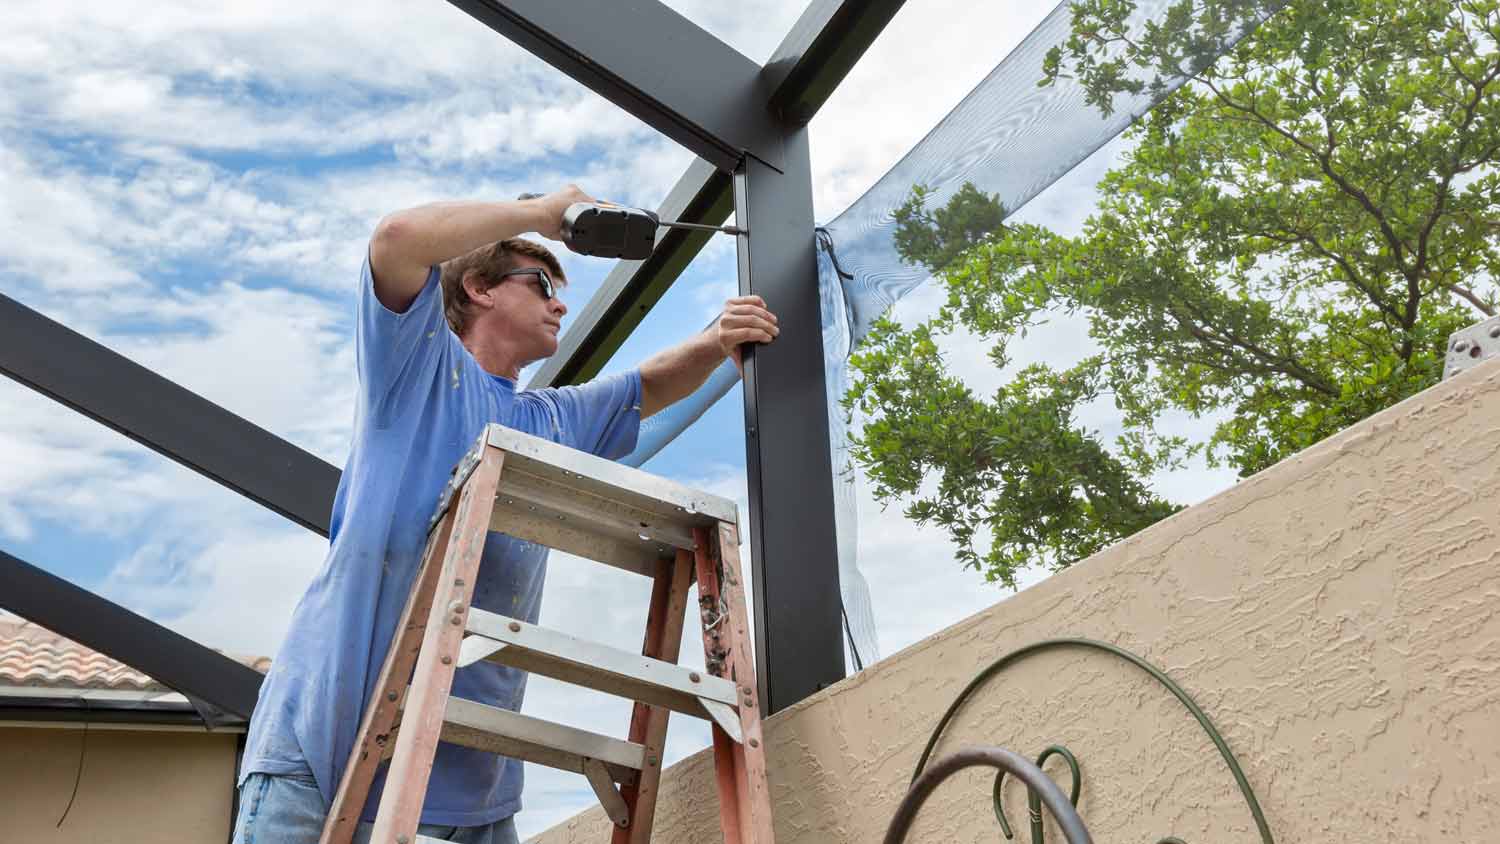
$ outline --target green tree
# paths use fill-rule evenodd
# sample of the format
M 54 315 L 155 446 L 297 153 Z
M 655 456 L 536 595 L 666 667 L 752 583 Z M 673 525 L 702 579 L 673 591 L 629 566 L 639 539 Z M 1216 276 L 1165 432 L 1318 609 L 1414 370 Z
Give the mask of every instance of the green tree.
M 1036 561 L 1058 569 L 1174 511 L 1149 485 L 1148 476 L 1198 454 L 1245 477 L 1439 380 L 1449 333 L 1496 311 L 1500 180 L 1493 165 L 1500 152 L 1500 0 L 1345 0 L 1292 2 L 1216 63 L 1201 60 L 1220 31 L 1200 24 L 1226 2 L 1182 3 L 1177 27 L 1130 44 L 1130 62 L 1118 64 L 1126 3 L 1095 0 L 1074 14 L 1074 39 L 1047 58 L 1043 82 L 1074 74 L 1099 108 L 1184 69 L 1192 78 L 1127 132 L 1134 146 L 1099 185 L 1099 204 L 1076 238 L 1028 224 L 1002 225 L 999 203 L 969 186 L 933 213 L 920 185 L 898 215 L 897 244 L 905 260 L 931 268 L 948 290 L 937 316 L 912 328 L 881 319 L 851 362 L 852 385 L 844 406 L 864 419 L 854 450 L 882 503 L 902 502 L 909 517 L 946 528 L 965 563 L 1010 586 L 1019 568 Z M 1021 368 L 991 397 L 975 395 L 950 372 L 936 339 L 960 327 L 986 340 L 995 367 L 1009 364 L 1008 343 L 1057 312 L 1086 317 L 1097 349 L 1078 365 L 1059 370 L 1042 363 Z M 1157 431 L 1164 414 L 1181 411 L 1220 420 L 1207 442 L 1189 442 Z M 1081 410 L 1095 401 L 1113 402 L 1125 433 L 1109 443 L 1079 420 Z M 1259 4 L 1227 2 L 1252 12 Z

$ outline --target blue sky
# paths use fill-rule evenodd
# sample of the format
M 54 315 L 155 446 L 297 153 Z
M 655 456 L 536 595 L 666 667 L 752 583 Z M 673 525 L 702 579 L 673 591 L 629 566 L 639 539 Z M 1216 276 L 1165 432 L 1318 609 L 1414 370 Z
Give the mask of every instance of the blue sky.
M 340 466 L 352 416 L 351 303 L 362 251 L 375 221 L 392 210 L 440 198 L 503 198 L 573 182 L 597 196 L 655 208 L 692 156 L 530 57 L 446 3 L 263 1 L 210 9 L 186 2 L 11 3 L 0 39 L 0 290 Z M 273 654 L 300 590 L 321 562 L 324 541 L 9 381 L 0 381 L 0 547 L 217 648 Z M 1021 1 L 981 4 L 930 0 L 909 3 L 812 126 L 816 210 L 821 221 L 831 218 L 878 178 L 1030 30 L 1047 9 Z M 862 565 L 870 579 L 882 649 L 887 654 L 1003 598 L 1001 591 L 955 565 L 945 538 L 863 498 L 860 504 Z M 644 616 L 647 586 L 611 569 L 555 557 L 542 622 L 575 633 L 635 640 Z M 705 324 L 735 287 L 733 241 L 721 237 L 709 246 L 609 365 L 622 369 Z M 645 468 L 744 501 L 743 416 L 737 389 Z M 803 9 L 803 0 L 676 0 L 672 5 L 753 59 L 764 60 Z M 627 706 L 536 681 L 526 711 L 622 736 Z M 532 768 L 522 832 L 535 832 L 593 802 L 583 779 Z M 1027 208 L 1026 215 L 1067 229 L 1088 213 L 1094 181 L 1119 149 L 1112 145 Z M 580 312 L 611 264 L 565 253 L 572 313 Z M 1077 325 L 1060 324 L 1027 340 L 1037 358 L 1079 347 Z M 979 346 L 956 339 L 953 366 L 980 384 L 994 378 Z M 674 723 L 668 761 L 705 745 L 707 732 L 683 717 Z M 1227 480 L 1199 471 L 1168 482 L 1180 500 L 1195 500 Z M 903 317 L 919 318 L 937 304 L 925 290 L 900 306 Z

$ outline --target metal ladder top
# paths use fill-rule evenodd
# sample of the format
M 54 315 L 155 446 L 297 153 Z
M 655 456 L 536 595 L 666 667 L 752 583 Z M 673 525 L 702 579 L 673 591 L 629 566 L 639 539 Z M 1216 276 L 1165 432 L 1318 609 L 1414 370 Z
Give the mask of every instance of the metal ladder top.
M 734 501 L 694 489 L 650 473 L 492 423 L 488 425 L 474 448 L 462 459 L 440 497 L 428 531 L 435 528 L 478 463 L 485 445 L 507 452 L 491 521 L 492 530 L 648 576 L 655 576 L 662 560 L 671 560 L 677 550 L 694 551 L 693 529 L 715 529 L 720 522 L 738 527 L 738 511 Z

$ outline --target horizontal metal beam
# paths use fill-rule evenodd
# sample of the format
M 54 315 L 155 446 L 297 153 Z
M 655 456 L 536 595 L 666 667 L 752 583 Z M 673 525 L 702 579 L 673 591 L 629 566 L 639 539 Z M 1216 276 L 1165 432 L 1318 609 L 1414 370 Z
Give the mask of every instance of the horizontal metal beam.
M 618 263 L 563 337 L 558 352 L 541 367 L 529 385 L 533 388 L 583 383 L 597 374 L 707 243 L 708 234 L 669 231 L 661 236 L 651 257 L 643 261 Z M 898 0 L 815 0 L 780 44 L 762 73 L 767 100 L 791 127 L 807 123 L 903 3 Z M 715 225 L 723 224 L 733 209 L 732 180 L 704 161 L 693 161 L 658 210 L 662 218 Z
M 107 655 L 194 699 L 246 720 L 255 706 L 262 678 L 260 673 L 165 627 L 0 550 L 0 606 L 84 646 Z
M 765 108 L 768 93 L 762 89 L 761 67 L 657 0 L 450 0 L 454 5 L 570 77 L 728 173 L 747 152 L 776 168 L 782 158 L 780 133 Z
M 336 467 L 88 338 L 4 295 L 0 295 L 0 372 L 317 533 L 327 536 L 333 500 L 341 472 Z

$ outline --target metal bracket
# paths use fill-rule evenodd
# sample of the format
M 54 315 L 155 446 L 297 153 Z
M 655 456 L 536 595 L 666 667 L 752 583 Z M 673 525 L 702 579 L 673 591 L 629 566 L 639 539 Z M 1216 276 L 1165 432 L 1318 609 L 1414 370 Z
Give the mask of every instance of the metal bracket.
M 484 449 L 488 446 L 487 437 L 482 434 L 476 443 L 461 459 L 456 465 L 448 482 L 440 493 L 435 511 L 428 524 L 427 533 L 430 535 L 440 522 L 464 485 L 480 463 Z
M 1445 380 L 1467 370 L 1484 361 L 1500 354 L 1500 316 L 1496 316 L 1455 332 L 1449 338 L 1443 376 Z
M 464 638 L 461 644 L 459 656 L 456 663 L 458 668 L 463 668 L 483 660 L 487 659 L 506 647 L 507 643 L 497 641 L 477 634 L 473 634 Z
M 705 698 L 698 699 L 707 713 L 712 716 L 713 721 L 734 741 L 740 744 L 744 743 L 742 727 L 738 713 L 735 708 L 721 702 Z
M 586 758 L 583 762 L 583 772 L 608 816 L 620 828 L 629 827 L 629 808 L 613 781 L 606 767 L 599 761 Z
M 212 731 L 233 719 L 218 706 L 192 694 L 183 693 L 204 724 L 205 729 Z

